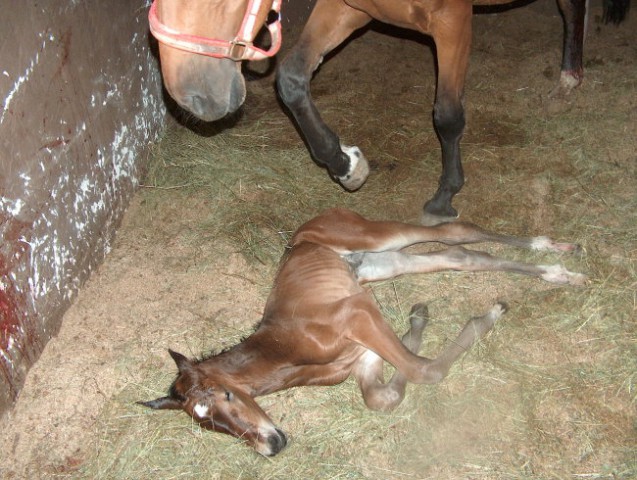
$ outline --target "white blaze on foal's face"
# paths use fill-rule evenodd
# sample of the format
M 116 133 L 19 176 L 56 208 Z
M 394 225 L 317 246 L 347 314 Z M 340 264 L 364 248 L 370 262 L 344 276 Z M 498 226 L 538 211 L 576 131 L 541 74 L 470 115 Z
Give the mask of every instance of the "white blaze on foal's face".
M 200 404 L 196 404 L 193 409 L 194 412 L 196 416 L 202 419 L 205 418 L 208 413 L 209 409 L 209 407 L 205 405 Z

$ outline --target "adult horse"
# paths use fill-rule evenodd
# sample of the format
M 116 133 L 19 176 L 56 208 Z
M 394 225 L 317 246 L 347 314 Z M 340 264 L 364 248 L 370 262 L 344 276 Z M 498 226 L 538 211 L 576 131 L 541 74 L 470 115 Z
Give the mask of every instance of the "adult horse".
M 507 4 L 510 0 L 410 0 L 318 0 L 299 40 L 280 65 L 277 74 L 277 88 L 280 96 L 299 126 L 314 160 L 346 189 L 352 191 L 361 187 L 369 173 L 368 163 L 359 148 L 342 145 L 337 135 L 324 123 L 310 95 L 310 79 L 323 58 L 352 34 L 374 19 L 431 36 L 436 44 L 438 75 L 433 117 L 442 152 L 442 172 L 437 191 L 424 207 L 422 223 L 431 225 L 455 219 L 458 213 L 452 206 L 452 199 L 464 184 L 459 144 L 465 125 L 463 98 L 472 32 L 472 6 Z M 240 60 L 264 58 L 275 53 L 280 45 L 280 24 L 278 19 L 267 26 L 273 37 L 269 52 L 257 48 L 251 43 L 272 8 L 278 12 L 281 0 L 203 0 L 185 3 L 177 0 L 156 0 L 149 17 L 152 32 L 160 42 L 160 53 L 164 82 L 169 93 L 181 106 L 203 120 L 215 120 L 239 108 L 245 96 L 245 83 L 240 71 Z M 581 83 L 583 76 L 583 46 L 588 0 L 556 0 L 563 15 L 565 29 L 560 80 L 554 92 L 566 94 Z M 619 23 L 627 12 L 630 0 L 604 0 L 604 17 L 607 22 Z

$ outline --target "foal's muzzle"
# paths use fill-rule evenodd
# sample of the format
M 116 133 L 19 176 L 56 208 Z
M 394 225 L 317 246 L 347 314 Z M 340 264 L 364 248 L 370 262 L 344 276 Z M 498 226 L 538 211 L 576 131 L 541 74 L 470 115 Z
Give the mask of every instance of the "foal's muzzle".
M 280 429 L 276 428 L 274 433 L 269 436 L 267 440 L 270 450 L 266 455 L 271 457 L 277 454 L 284 449 L 287 444 L 287 437 L 285 433 Z

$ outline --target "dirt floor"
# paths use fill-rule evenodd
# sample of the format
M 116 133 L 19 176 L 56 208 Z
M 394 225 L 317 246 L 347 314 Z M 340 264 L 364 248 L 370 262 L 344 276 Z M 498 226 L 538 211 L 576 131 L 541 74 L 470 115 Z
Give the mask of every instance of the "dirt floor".
M 601 7 L 594 1 L 585 53 L 585 83 L 567 99 L 550 100 L 546 97 L 558 78 L 563 25 L 553 1 L 541 1 L 502 13 L 475 16 L 473 51 L 466 92 L 467 128 L 462 145 L 467 183 L 455 203 L 463 219 L 508 233 L 546 235 L 583 244 L 586 255 L 574 258 L 521 253 L 493 246 L 491 253 L 543 263 L 558 262 L 592 277 L 585 288 L 558 287 L 500 274 L 435 274 L 424 279 L 406 278 L 373 287 L 383 311 L 399 332 L 412 302 L 428 300 L 433 317 L 422 352 L 433 356 L 470 315 L 483 312 L 498 298 L 508 301 L 512 309 L 487 338 L 467 354 L 440 386 L 410 386 L 404 404 L 393 414 L 366 411 L 353 381 L 328 389 L 296 389 L 262 398 L 260 402 L 292 439 L 285 452 L 266 461 L 232 438 L 202 431 L 181 413 L 148 411 L 134 403 L 164 395 L 176 373 L 167 347 L 194 357 L 238 343 L 260 318 L 279 256 L 292 230 L 324 208 L 340 204 L 372 217 L 416 221 L 439 176 L 439 148 L 430 115 L 435 89 L 434 57 L 427 39 L 378 27 L 354 39 L 322 66 L 313 83 L 313 94 L 324 116 L 347 144 L 357 144 L 372 162 L 371 178 L 359 193 L 346 194 L 312 163 L 296 131 L 274 97 L 271 74 L 251 82 L 243 113 L 226 124 L 188 128 L 175 124 L 154 151 L 146 181 L 128 211 L 111 253 L 83 289 L 29 376 L 15 408 L 0 422 L 0 478 L 401 478 L 637 478 L 636 386 L 637 376 L 637 13 L 619 27 L 600 24 Z M 286 36 L 286 49 L 296 34 Z

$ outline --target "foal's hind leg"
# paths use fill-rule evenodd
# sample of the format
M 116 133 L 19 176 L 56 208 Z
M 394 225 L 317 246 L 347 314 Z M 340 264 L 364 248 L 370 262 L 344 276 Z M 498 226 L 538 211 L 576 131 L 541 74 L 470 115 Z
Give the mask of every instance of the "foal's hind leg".
M 572 90 L 581 84 L 583 77 L 583 47 L 586 27 L 588 0 L 558 0 L 558 4 L 563 16 L 564 28 L 563 54 L 560 77 L 558 85 L 550 92 L 549 97 L 556 97 L 568 95 Z
M 291 246 L 306 241 L 326 246 L 341 254 L 349 254 L 353 252 L 378 252 L 401 249 L 417 243 L 438 242 L 450 245 L 472 244 L 483 242 L 494 242 L 528 249 L 559 252 L 576 252 L 581 249 L 578 245 L 570 243 L 558 243 L 547 237 L 518 237 L 491 232 L 473 224 L 462 222 L 447 223 L 429 227 L 415 225 L 394 221 L 377 221 L 369 220 L 354 212 L 341 208 L 333 208 L 312 219 L 300 227 L 290 241 Z
M 367 252 L 348 255 L 346 259 L 352 267 L 359 282 L 363 283 L 388 279 L 404 274 L 415 273 L 429 273 L 447 270 L 466 271 L 504 271 L 538 277 L 548 282 L 560 284 L 582 285 L 586 283 L 587 277 L 582 274 L 571 272 L 560 265 L 536 265 L 513 261 L 491 256 L 484 252 L 470 250 L 457 246 L 441 251 L 415 255 L 402 252 Z
M 343 42 L 352 32 L 366 24 L 371 20 L 370 16 L 345 4 L 342 0 L 318 0 L 299 40 L 279 66 L 277 74 L 277 89 L 281 99 L 294 117 L 313 158 L 318 164 L 326 167 L 331 175 L 347 190 L 354 191 L 361 187 L 369 173 L 368 162 L 357 147 L 348 147 L 341 145 L 339 138 L 323 121 L 310 95 L 310 82 L 312 74 L 328 53 Z
M 400 404 L 404 398 L 407 379 L 397 369 L 388 383 L 384 383 L 383 372 L 383 359 L 369 349 L 359 361 L 354 370 L 354 374 L 358 380 L 366 406 L 373 410 L 390 411 Z M 417 354 L 422 343 L 422 333 L 428 321 L 428 310 L 425 304 L 420 303 L 413 306 L 410 313 L 410 321 L 411 327 L 402 338 L 402 343 L 412 354 Z

